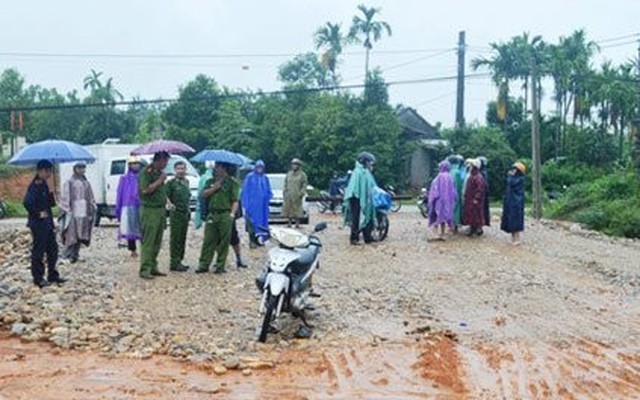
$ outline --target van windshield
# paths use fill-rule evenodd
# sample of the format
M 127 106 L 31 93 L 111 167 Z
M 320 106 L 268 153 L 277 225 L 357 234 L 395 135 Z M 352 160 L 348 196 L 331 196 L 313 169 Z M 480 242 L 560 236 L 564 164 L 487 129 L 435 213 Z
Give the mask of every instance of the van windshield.
M 192 164 L 185 159 L 181 157 L 179 157 L 172 155 L 164 171 L 167 175 L 171 176 L 175 174 L 174 167 L 175 163 L 179 161 L 185 161 L 187 168 L 187 175 L 198 177 L 199 173 Z

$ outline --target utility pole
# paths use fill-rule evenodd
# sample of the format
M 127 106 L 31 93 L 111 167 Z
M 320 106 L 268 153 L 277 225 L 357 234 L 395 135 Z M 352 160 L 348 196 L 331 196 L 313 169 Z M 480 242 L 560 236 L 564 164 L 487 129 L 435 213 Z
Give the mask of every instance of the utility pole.
M 457 88 L 456 117 L 456 128 L 463 128 L 465 123 L 464 118 L 464 94 L 465 90 L 464 86 L 465 74 L 465 53 L 466 49 L 465 36 L 465 31 L 459 31 L 458 52 L 458 65 Z
M 532 171 L 533 197 L 533 215 L 534 219 L 538 220 L 542 218 L 542 195 L 541 172 L 541 154 L 539 126 L 539 103 L 538 76 L 538 68 L 537 61 L 534 61 L 532 72 L 532 129 L 531 133 L 532 151 Z
M 637 95 L 638 97 L 636 107 L 636 118 L 634 119 L 635 131 L 635 140 L 633 152 L 633 160 L 636 173 L 640 178 L 640 41 L 639 39 L 638 55 L 636 67 L 637 85 Z

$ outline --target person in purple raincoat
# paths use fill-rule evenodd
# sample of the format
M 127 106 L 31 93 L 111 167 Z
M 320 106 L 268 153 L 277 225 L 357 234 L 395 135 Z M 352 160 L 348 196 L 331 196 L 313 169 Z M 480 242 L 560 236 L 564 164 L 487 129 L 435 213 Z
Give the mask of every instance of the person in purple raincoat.
M 453 230 L 453 222 L 454 214 L 457 198 L 457 194 L 455 186 L 450 174 L 451 165 L 448 161 L 444 161 L 439 164 L 439 174 L 432 182 L 429 191 L 429 226 L 435 226 L 436 240 L 444 240 L 445 228 L 447 225 Z
M 133 156 L 128 158 L 128 172 L 120 178 L 117 191 L 116 206 L 116 214 L 117 218 L 120 223 L 118 235 L 118 240 L 127 240 L 127 245 L 132 257 L 138 257 L 136 241 L 142 240 L 140 220 L 140 200 L 138 188 L 138 179 L 141 163 L 137 157 Z

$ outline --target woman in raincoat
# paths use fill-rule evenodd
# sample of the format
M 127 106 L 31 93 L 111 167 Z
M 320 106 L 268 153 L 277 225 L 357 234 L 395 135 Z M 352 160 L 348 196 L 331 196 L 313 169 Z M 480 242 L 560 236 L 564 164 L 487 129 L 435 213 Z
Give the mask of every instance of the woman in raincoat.
M 509 171 L 507 175 L 507 180 L 506 191 L 503 200 L 503 210 L 501 224 L 501 230 L 512 234 L 512 244 L 517 245 L 521 245 L 521 240 L 520 236 L 524 229 L 524 215 L 525 195 L 524 184 L 526 169 L 525 165 L 517 161 Z
M 453 221 L 457 198 L 456 188 L 450 174 L 450 165 L 449 161 L 444 161 L 439 164 L 439 174 L 432 182 L 429 191 L 429 226 L 435 226 L 437 236 L 437 240 L 444 240 L 445 226 L 448 225 L 452 230 L 454 226 Z

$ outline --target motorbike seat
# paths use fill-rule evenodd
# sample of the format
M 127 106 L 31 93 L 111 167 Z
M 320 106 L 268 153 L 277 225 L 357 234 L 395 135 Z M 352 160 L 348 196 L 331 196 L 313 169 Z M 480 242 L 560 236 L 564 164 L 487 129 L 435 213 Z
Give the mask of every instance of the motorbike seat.
M 316 258 L 319 251 L 319 247 L 312 245 L 306 248 L 295 249 L 296 253 L 298 253 L 298 258 L 292 263 L 291 268 L 293 273 L 297 275 L 300 274 L 305 274 L 313 263 Z

